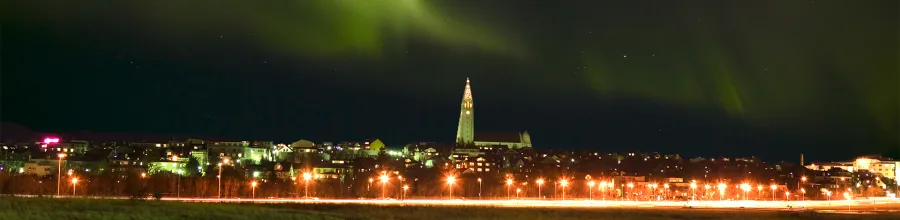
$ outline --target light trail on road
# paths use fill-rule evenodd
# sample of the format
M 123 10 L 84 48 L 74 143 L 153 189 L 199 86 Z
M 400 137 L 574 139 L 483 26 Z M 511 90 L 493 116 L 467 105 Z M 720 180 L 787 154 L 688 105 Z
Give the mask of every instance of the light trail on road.
M 472 206 L 495 207 L 554 207 L 563 208 L 567 207 L 574 208 L 604 207 L 637 208 L 681 208 L 685 207 L 696 208 L 735 208 L 758 209 L 781 209 L 828 208 L 837 209 L 877 205 L 884 205 L 900 207 L 900 199 L 863 199 L 822 201 L 824 200 L 802 201 L 715 201 L 625 201 L 603 200 L 567 200 L 563 201 L 557 200 L 429 200 L 425 199 L 407 200 L 361 200 L 339 199 L 229 199 L 185 198 L 162 198 L 167 201 L 246 203 L 296 203 L 319 204 L 353 204 L 376 205 L 417 206 Z

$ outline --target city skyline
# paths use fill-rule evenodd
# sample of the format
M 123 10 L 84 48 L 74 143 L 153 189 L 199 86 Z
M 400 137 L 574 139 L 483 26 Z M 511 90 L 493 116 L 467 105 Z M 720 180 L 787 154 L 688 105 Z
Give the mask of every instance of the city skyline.
M 751 155 L 778 160 L 793 160 L 802 152 L 809 158 L 840 159 L 847 155 L 881 154 L 900 157 L 896 52 L 897 1 L 834 2 L 788 2 L 773 0 L 747 2 L 541 2 L 495 1 L 474 3 L 399 1 L 388 4 L 338 5 L 324 2 L 305 2 L 287 9 L 234 0 L 223 10 L 206 10 L 203 4 L 172 1 L 149 7 L 136 2 L 84 5 L 15 2 L 3 21 L 2 110 L 0 121 L 20 124 L 37 131 L 60 132 L 88 131 L 194 135 L 287 142 L 300 138 L 315 140 L 355 140 L 378 137 L 391 144 L 418 141 L 454 142 L 450 135 L 458 125 L 459 82 L 466 77 L 477 83 L 479 106 L 478 130 L 486 132 L 530 132 L 535 145 L 545 148 L 619 152 L 638 151 L 676 152 L 691 155 Z

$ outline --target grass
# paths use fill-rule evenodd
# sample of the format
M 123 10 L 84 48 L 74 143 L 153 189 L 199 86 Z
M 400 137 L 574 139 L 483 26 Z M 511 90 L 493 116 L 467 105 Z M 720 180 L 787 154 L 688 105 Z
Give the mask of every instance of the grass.
M 567 219 L 731 219 L 740 220 L 763 219 L 900 219 L 900 214 L 894 213 L 875 215 L 863 215 L 829 214 L 813 212 L 764 211 L 756 210 L 655 209 L 596 208 L 592 209 L 580 208 L 511 208 L 394 206 L 310 204 L 249 204 L 227 203 L 188 203 L 157 201 L 140 201 L 93 199 L 53 199 L 0 197 L 0 219 L 83 219 L 87 220 L 120 219 L 206 219 L 215 220 L 238 219 L 260 219 L 269 220 L 292 219 L 464 219 L 514 219 L 518 220 Z

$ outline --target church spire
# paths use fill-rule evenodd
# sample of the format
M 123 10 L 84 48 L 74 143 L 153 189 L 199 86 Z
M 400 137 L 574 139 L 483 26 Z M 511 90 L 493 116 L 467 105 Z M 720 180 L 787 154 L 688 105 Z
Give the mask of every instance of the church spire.
M 461 102 L 461 106 L 458 127 L 456 137 L 456 141 L 457 145 L 465 146 L 469 146 L 474 144 L 474 111 L 473 98 L 469 78 L 467 78 L 464 93 L 463 98 Z

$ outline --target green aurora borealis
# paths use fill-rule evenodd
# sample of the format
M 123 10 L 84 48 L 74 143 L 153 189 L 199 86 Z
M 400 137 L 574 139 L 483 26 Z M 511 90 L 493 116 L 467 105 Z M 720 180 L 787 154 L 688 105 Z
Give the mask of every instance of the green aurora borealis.
M 562 97 L 575 100 L 594 100 L 609 97 L 623 97 L 662 103 L 692 109 L 715 109 L 754 126 L 787 129 L 808 128 L 813 135 L 844 135 L 851 145 L 855 140 L 866 140 L 882 149 L 900 147 L 898 55 L 900 49 L 898 0 L 846 1 L 796 1 L 774 0 L 738 1 L 432 1 L 402 0 L 390 1 L 310 0 L 273 3 L 252 1 L 151 1 L 132 3 L 64 3 L 15 2 L 10 22 L 27 25 L 94 22 L 114 17 L 126 17 L 132 29 L 120 32 L 139 32 L 163 45 L 174 46 L 251 34 L 247 43 L 255 48 L 296 58 L 343 66 L 320 76 L 376 84 L 395 90 L 431 94 L 460 92 L 463 77 L 472 77 L 477 100 L 480 90 L 488 86 L 498 90 L 521 90 L 515 99 L 553 100 Z

